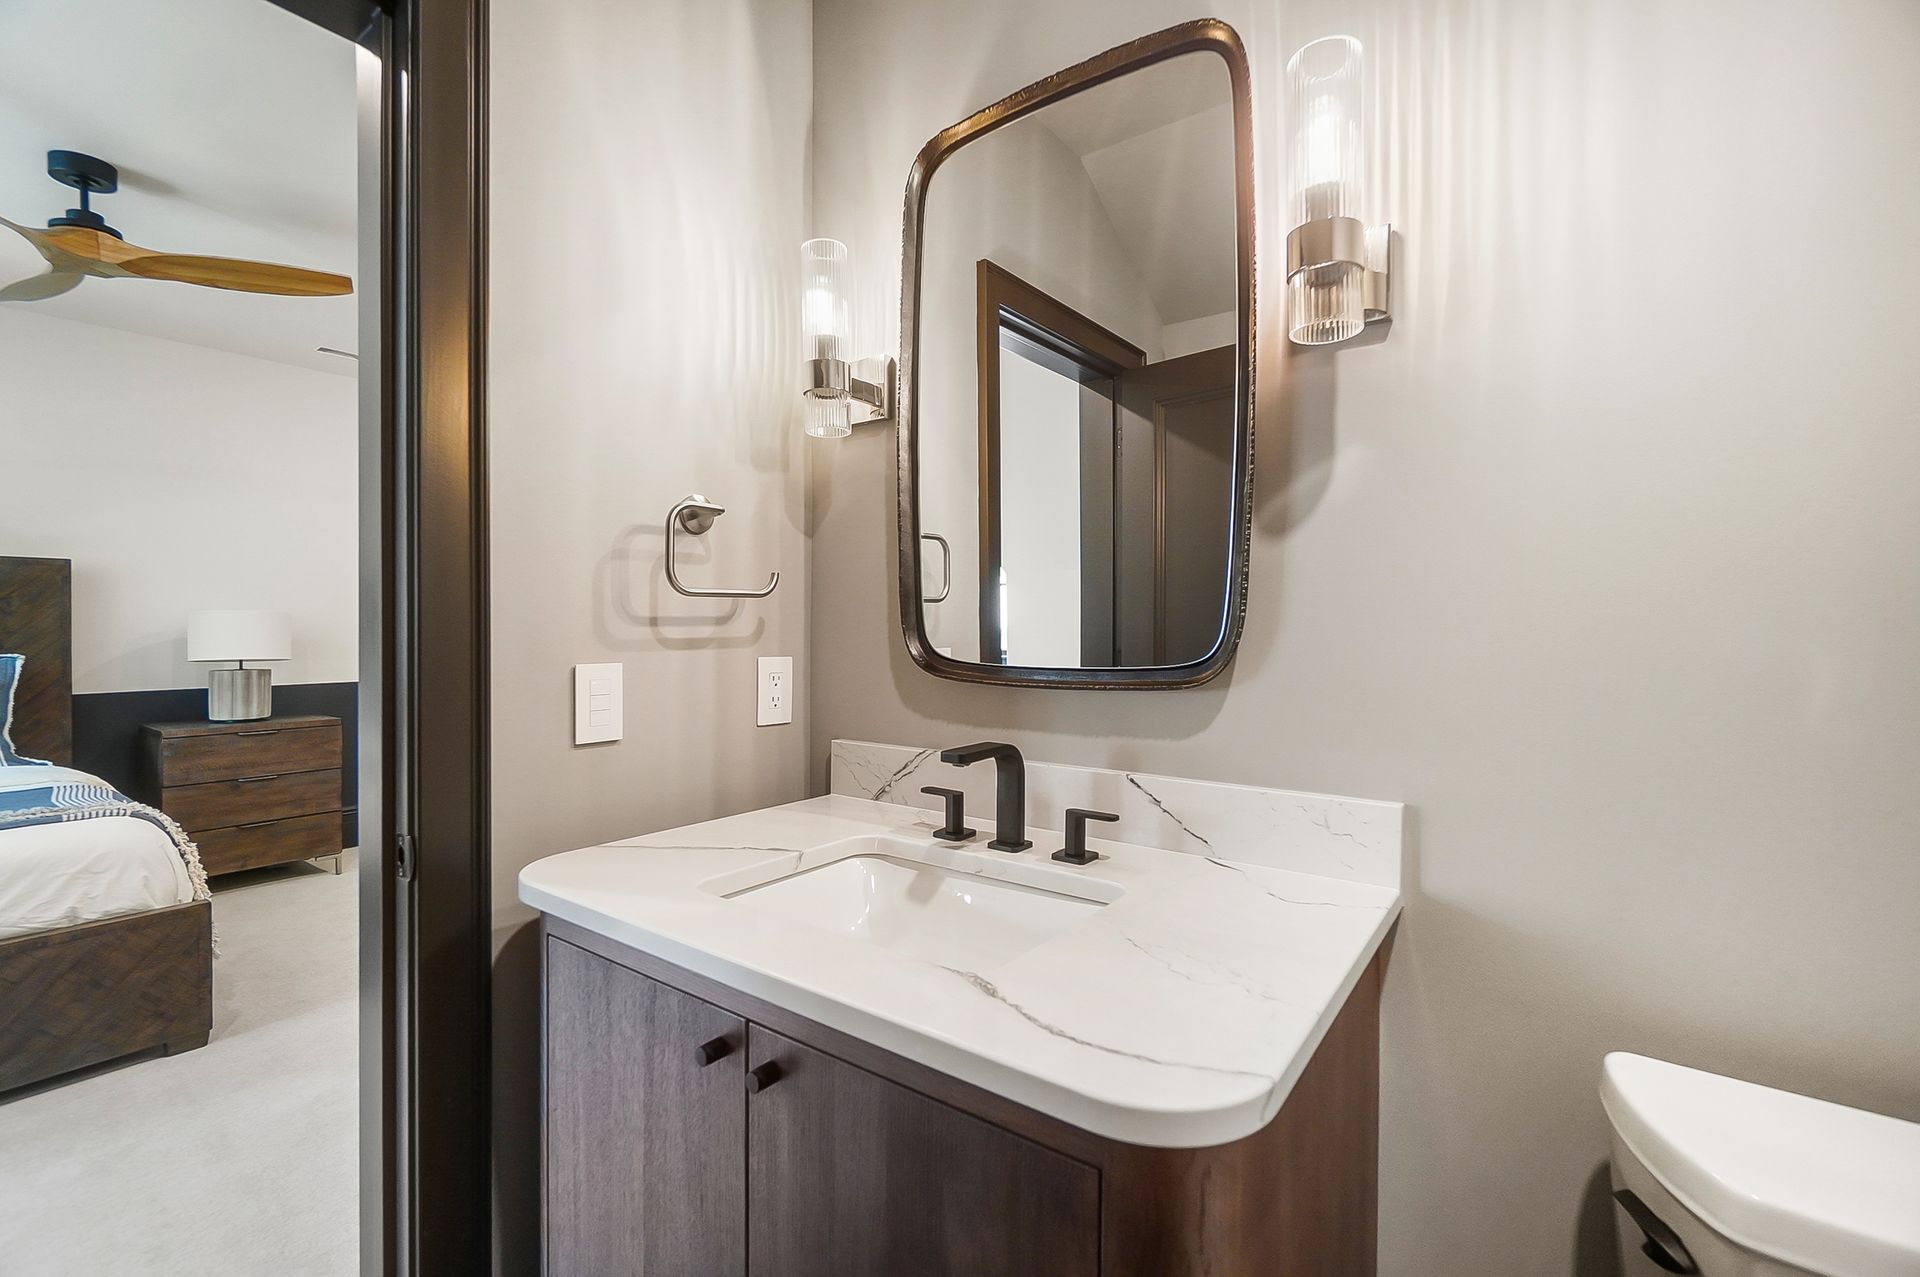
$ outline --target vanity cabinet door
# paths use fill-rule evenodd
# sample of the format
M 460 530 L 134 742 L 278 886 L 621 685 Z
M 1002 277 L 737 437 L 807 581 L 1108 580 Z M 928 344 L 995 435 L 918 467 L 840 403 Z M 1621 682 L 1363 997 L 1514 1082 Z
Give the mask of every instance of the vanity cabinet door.
M 1093 1277 L 1098 1268 L 1100 1178 L 1096 1169 L 755 1025 L 749 1027 L 749 1082 L 760 1088 L 748 1098 L 748 1215 L 750 1270 L 754 1277 L 962 1277 Z
M 548 1277 L 726 1277 L 745 1273 L 745 1021 L 555 937 L 547 938 L 546 1019 L 545 1246 Z M 718 1038 L 726 1040 L 725 1054 L 700 1051 Z

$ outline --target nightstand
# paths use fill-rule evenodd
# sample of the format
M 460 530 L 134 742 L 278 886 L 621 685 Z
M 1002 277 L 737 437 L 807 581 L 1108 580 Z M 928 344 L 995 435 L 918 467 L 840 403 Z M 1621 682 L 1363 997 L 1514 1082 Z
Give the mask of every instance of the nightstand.
M 333 872 L 340 873 L 342 849 L 342 735 L 340 719 L 331 716 L 290 715 L 250 721 L 147 724 L 143 731 L 143 752 L 151 801 L 179 823 L 198 846 L 202 862 L 209 875 L 331 856 Z

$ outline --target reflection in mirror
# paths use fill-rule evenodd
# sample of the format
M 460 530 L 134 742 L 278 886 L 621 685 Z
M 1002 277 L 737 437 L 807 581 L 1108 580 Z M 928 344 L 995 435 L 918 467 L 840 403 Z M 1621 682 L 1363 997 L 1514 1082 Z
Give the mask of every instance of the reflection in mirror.
M 1236 586 L 1235 542 L 1244 422 L 1236 392 L 1243 363 L 1234 98 L 1226 59 L 1207 50 L 1163 59 L 1057 100 L 963 144 L 941 163 L 927 187 L 922 229 L 915 360 L 919 530 L 946 543 L 921 542 L 921 617 L 928 649 L 985 666 L 1119 671 L 1205 662 L 1227 641 Z

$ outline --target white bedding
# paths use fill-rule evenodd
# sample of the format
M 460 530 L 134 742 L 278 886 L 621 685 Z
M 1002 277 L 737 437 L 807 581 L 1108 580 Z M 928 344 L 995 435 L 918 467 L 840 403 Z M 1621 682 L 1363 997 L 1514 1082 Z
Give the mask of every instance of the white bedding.
M 0 939 L 188 902 L 194 898 L 188 871 L 165 831 L 148 821 L 124 816 L 107 817 L 0 830 Z M 98 779 L 70 768 L 0 767 L 0 790 L 79 781 L 99 783 Z

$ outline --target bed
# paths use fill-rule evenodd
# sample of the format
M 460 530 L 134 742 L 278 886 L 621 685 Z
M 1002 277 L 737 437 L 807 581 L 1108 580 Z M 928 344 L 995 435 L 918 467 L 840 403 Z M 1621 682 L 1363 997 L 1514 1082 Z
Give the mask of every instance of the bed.
M 161 816 L 118 799 L 102 781 L 72 770 L 71 565 L 65 560 L 0 557 L 0 652 L 24 656 L 14 693 L 10 733 L 15 753 L 53 766 L 13 765 L 0 755 L 0 811 L 45 812 L 47 794 L 57 795 L 57 806 L 94 809 L 0 828 L 0 1094 L 95 1064 L 156 1050 L 171 1054 L 205 1045 L 211 1029 L 212 956 L 210 903 Z

